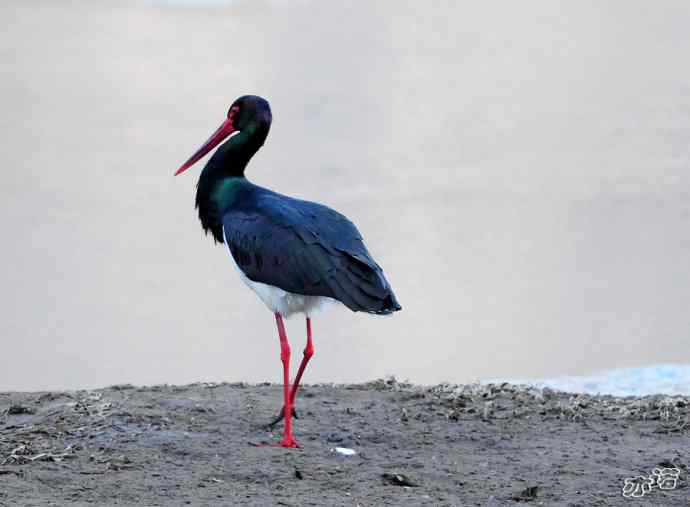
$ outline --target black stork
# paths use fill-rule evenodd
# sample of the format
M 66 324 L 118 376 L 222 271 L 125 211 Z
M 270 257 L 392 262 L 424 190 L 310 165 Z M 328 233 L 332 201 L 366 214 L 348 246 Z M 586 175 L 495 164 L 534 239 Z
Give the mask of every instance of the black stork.
M 248 162 L 263 144 L 269 132 L 272 120 L 269 102 L 258 96 L 247 95 L 239 98 L 232 104 L 223 123 L 203 145 L 176 171 L 175 176 L 185 171 L 230 135 L 235 134 L 219 147 L 202 170 L 197 186 L 196 205 L 203 230 L 211 233 L 215 242 L 227 244 L 241 278 L 259 297 L 274 314 L 281 347 L 280 357 L 283 367 L 284 406 L 277 420 L 284 418 L 284 435 L 279 445 L 285 447 L 299 447 L 292 434 L 292 414 L 298 387 L 307 364 L 313 353 L 311 315 L 319 308 L 336 300 L 351 310 L 383 315 L 402 309 L 382 271 L 369 253 L 357 228 L 343 215 L 324 205 L 289 197 L 251 183 L 243 176 Z M 296 313 L 303 313 L 306 317 L 307 339 L 303 357 L 291 387 L 289 376 L 290 348 L 282 319 Z

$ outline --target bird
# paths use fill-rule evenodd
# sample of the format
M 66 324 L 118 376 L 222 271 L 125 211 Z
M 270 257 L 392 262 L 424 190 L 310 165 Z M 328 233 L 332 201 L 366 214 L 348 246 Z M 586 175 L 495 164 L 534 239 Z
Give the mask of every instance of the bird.
M 277 326 L 283 374 L 283 406 L 276 422 L 284 420 L 283 436 L 278 445 L 288 448 L 299 447 L 292 430 L 295 400 L 304 371 L 314 353 L 311 318 L 320 309 L 333 304 L 341 304 L 355 312 L 385 315 L 402 310 L 382 270 L 369 253 L 356 226 L 342 214 L 322 204 L 286 196 L 253 183 L 245 177 L 245 170 L 251 158 L 263 146 L 273 121 L 269 101 L 255 94 L 238 97 L 231 105 L 224 120 L 210 138 L 177 169 L 175 176 L 184 172 L 219 145 L 202 170 L 198 182 L 195 202 L 202 228 L 206 234 L 210 233 L 215 243 L 226 244 L 242 281 L 251 288 L 273 314 Z M 291 351 L 283 320 L 300 312 L 306 319 L 306 344 L 297 373 L 292 384 L 289 375 Z

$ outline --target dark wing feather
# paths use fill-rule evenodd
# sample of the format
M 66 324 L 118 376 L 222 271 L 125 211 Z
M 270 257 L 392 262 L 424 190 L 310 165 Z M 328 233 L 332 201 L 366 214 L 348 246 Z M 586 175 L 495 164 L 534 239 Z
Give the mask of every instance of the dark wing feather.
M 368 252 L 356 227 L 346 217 L 323 205 L 294 199 L 262 189 L 249 202 L 241 203 L 226 212 L 223 217 L 225 239 L 236 262 L 249 279 L 278 287 L 289 292 L 307 295 L 331 297 L 340 301 L 352 310 L 381 314 L 397 311 L 400 307 L 381 269 Z

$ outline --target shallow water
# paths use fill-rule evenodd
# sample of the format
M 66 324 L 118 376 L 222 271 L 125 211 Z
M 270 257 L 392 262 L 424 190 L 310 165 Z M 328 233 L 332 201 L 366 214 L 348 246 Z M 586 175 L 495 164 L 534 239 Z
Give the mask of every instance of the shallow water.
M 142 384 L 207 380 L 279 381 L 280 373 L 278 342 L 271 315 L 237 277 L 224 249 L 203 235 L 192 206 L 199 167 L 173 179 L 172 173 L 216 128 L 233 98 L 248 92 L 269 98 L 275 119 L 268 142 L 248 167 L 249 178 L 280 192 L 329 204 L 354 219 L 395 289 L 405 311 L 386 319 L 337 310 L 314 320 L 316 354 L 306 374 L 306 381 L 359 381 L 391 373 L 421 383 L 497 378 L 551 377 L 665 362 L 690 363 L 690 67 L 690 7 L 680 1 L 658 10 L 646 2 L 509 5 L 448 2 L 431 9 L 421 3 L 381 2 L 234 2 L 190 8 L 191 2 L 7 2 L 0 6 L 7 28 L 0 33 L 1 160 L 5 171 L 1 186 L 0 332 L 3 342 L 0 390 L 78 388 L 126 382 Z M 304 343 L 304 323 L 294 317 L 288 325 L 296 357 Z
M 664 365 L 652 365 L 643 367 L 616 369 L 583 376 L 563 376 L 547 379 L 487 379 L 482 382 L 489 383 L 501 383 L 506 380 L 514 384 L 525 384 L 540 387 L 548 387 L 559 391 L 620 396 L 643 396 L 657 394 L 689 396 L 690 392 L 690 365 L 681 365 L 668 364 Z

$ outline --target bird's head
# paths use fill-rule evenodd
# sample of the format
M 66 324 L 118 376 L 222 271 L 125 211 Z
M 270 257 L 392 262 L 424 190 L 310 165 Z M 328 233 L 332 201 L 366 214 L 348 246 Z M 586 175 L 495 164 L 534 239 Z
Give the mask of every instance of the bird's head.
M 246 132 L 249 137 L 260 137 L 260 146 L 268 133 L 272 119 L 271 110 L 268 101 L 261 97 L 253 95 L 245 95 L 235 100 L 228 110 L 227 117 L 220 126 L 211 136 L 174 174 L 178 175 L 188 169 L 224 140 L 236 132 Z

